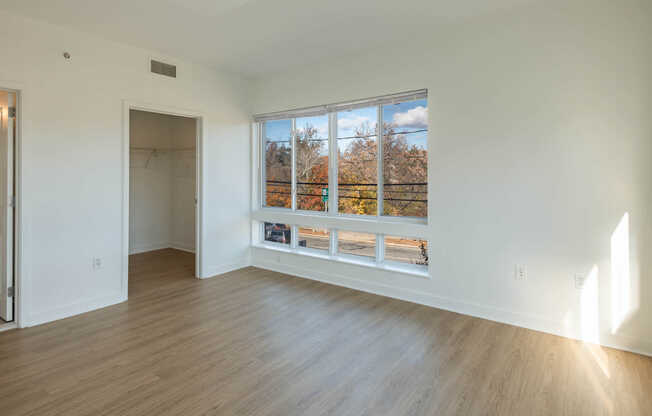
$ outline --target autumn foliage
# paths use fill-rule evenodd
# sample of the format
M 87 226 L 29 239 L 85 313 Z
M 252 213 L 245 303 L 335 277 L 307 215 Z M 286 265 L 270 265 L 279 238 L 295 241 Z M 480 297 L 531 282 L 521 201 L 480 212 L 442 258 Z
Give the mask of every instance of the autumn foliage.
M 422 217 L 427 217 L 427 150 L 417 145 L 409 145 L 406 134 L 395 131 L 393 124 L 384 123 L 383 128 L 383 215 Z M 353 138 L 337 139 L 339 213 L 377 215 L 377 130 L 363 123 L 356 130 Z M 326 207 L 322 199 L 322 189 L 328 187 L 328 140 L 319 136 L 317 129 L 309 125 L 294 132 L 296 149 L 297 206 L 299 210 L 325 211 Z M 265 147 L 266 206 L 291 208 L 291 150 L 289 143 L 269 141 Z

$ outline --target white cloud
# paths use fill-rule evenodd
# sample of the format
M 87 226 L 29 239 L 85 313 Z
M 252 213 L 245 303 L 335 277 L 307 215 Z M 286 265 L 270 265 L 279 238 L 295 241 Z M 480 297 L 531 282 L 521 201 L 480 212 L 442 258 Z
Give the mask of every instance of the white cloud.
M 328 125 L 326 124 L 322 124 L 320 125 L 316 125 L 315 127 L 317 130 L 319 135 L 320 135 L 323 137 L 328 137 Z
M 393 124 L 398 127 L 414 128 L 418 129 L 427 128 L 428 118 L 428 108 L 421 106 L 420 106 L 410 109 L 406 112 L 399 113 L 395 113 L 393 117 Z
M 349 118 L 343 118 L 338 120 L 338 128 L 343 129 L 353 129 L 358 127 L 371 120 L 368 117 L 356 115 Z

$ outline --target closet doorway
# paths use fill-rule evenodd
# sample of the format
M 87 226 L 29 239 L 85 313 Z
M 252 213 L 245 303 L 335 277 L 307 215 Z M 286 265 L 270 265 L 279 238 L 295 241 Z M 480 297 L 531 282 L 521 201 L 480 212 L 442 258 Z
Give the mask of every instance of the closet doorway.
M 141 291 L 144 286 L 151 287 L 163 282 L 155 279 L 179 279 L 199 277 L 200 239 L 200 199 L 201 117 L 130 105 L 125 110 L 128 122 L 125 127 L 128 146 L 128 202 L 127 281 L 122 283 L 126 298 L 127 289 Z M 150 270 L 158 270 L 162 272 L 151 274 Z

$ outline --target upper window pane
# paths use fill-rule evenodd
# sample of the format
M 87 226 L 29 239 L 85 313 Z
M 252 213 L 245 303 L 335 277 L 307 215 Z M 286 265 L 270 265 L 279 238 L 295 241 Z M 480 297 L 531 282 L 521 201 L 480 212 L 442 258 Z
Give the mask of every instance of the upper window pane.
M 377 127 L 378 111 L 376 106 L 338 112 L 337 117 L 338 174 L 338 186 L 339 212 L 348 214 L 377 215 Z
M 329 156 L 328 137 L 328 115 L 321 116 L 298 118 L 296 120 L 295 140 L 296 152 L 297 210 L 326 211 L 328 198 Z
M 382 106 L 383 122 L 383 215 L 394 216 L 421 217 L 427 217 L 427 173 L 428 159 L 427 155 L 428 123 L 428 110 L 426 99 Z
M 265 186 L 265 195 L 264 202 L 265 206 L 276 207 L 291 208 L 292 203 L 291 184 L 292 175 L 291 128 L 291 120 L 274 120 L 263 123 L 263 141 L 265 156 L 264 170 Z

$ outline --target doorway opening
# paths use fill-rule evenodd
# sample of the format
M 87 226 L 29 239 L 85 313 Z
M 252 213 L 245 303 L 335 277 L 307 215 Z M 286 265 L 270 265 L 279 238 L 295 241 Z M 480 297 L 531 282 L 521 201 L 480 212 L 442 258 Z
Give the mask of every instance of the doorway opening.
M 152 287 L 159 287 L 166 281 L 198 277 L 197 257 L 201 247 L 198 235 L 198 202 L 199 198 L 198 175 L 200 118 L 159 112 L 155 110 L 136 108 L 128 108 L 128 141 L 129 146 L 128 199 L 128 285 L 129 291 L 136 295 Z
M 17 282 L 15 269 L 16 259 L 16 226 L 15 222 L 16 180 L 16 170 L 17 120 L 17 105 L 18 95 L 17 91 L 0 88 L 0 331 L 16 327 L 17 301 Z

